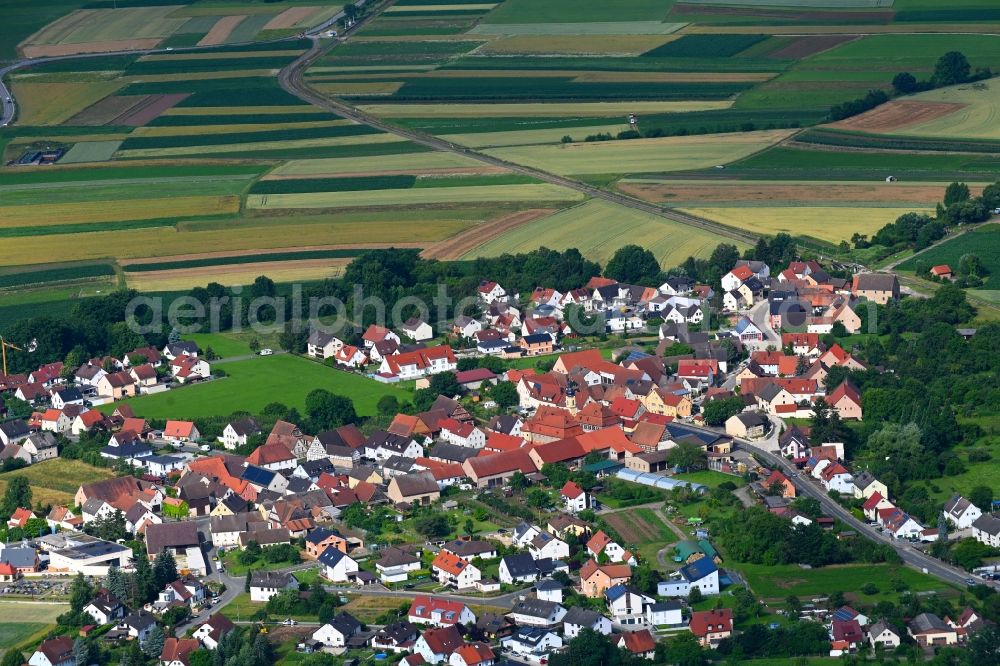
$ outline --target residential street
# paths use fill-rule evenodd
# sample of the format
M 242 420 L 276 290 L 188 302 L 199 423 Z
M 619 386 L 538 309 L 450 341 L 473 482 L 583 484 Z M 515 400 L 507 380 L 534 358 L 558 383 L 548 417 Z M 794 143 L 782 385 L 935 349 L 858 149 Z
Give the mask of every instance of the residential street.
M 964 588 L 971 574 L 946 564 L 916 549 L 908 541 L 895 539 L 875 529 L 866 523 L 858 519 L 827 495 L 820 486 L 805 478 L 793 465 L 783 458 L 767 451 L 754 443 L 743 440 L 736 440 L 743 446 L 757 454 L 764 462 L 783 471 L 794 484 L 798 492 L 818 500 L 825 513 L 836 518 L 860 533 L 874 540 L 891 546 L 900 556 L 905 563 L 919 570 L 926 569 L 927 573 L 950 583 Z M 995 586 L 997 584 L 977 581 Z

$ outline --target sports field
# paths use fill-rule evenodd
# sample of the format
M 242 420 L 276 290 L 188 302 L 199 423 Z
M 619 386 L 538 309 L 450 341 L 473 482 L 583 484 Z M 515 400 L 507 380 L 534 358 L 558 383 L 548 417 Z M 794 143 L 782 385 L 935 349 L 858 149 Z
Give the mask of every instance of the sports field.
M 887 564 L 830 566 L 808 570 L 794 565 L 779 565 L 771 566 L 744 564 L 733 566 L 746 576 L 751 589 L 760 596 L 769 599 L 784 599 L 791 595 L 807 598 L 813 596 L 826 596 L 836 591 L 847 592 L 858 590 L 867 582 L 875 582 L 888 591 L 889 581 L 898 580 L 907 584 L 910 590 L 917 592 L 933 591 L 937 592 L 950 591 L 954 589 L 933 577 L 925 575 L 907 567 Z
M 722 239 L 708 231 L 691 228 L 663 218 L 602 201 L 592 200 L 580 205 L 530 222 L 496 238 L 491 239 L 466 253 L 465 258 L 470 259 L 480 256 L 497 256 L 507 253 L 524 252 L 542 246 L 557 249 L 577 248 L 589 258 L 604 262 L 620 247 L 641 240 L 644 247 L 652 251 L 663 266 L 677 266 L 689 256 L 707 256 Z
M 4 655 L 10 650 L 16 648 L 26 648 L 35 641 L 43 638 L 47 632 L 55 628 L 57 616 L 69 609 L 68 604 L 45 602 L 16 601 L 0 600 L 0 617 L 4 618 L 0 625 L 0 655 Z
M 218 380 L 157 394 L 128 400 L 138 414 L 145 418 L 196 418 L 243 411 L 258 412 L 266 405 L 277 400 L 288 406 L 303 410 L 306 395 L 313 389 L 324 388 L 338 394 L 351 397 L 359 414 L 374 415 L 376 403 L 383 395 L 394 395 L 402 401 L 410 398 L 409 392 L 401 388 L 375 382 L 364 377 L 331 368 L 303 358 L 289 355 L 277 355 L 222 364 L 228 376 Z

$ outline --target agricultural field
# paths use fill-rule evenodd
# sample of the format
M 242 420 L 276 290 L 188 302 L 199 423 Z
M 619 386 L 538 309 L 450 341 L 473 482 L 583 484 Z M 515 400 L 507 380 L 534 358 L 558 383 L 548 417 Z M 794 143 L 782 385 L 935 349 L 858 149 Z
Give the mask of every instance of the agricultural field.
M 902 101 L 895 101 L 856 117 L 832 126 L 867 133 L 952 139 L 957 138 L 1000 139 L 1000 79 L 995 78 L 974 84 L 966 84 L 919 93 Z
M 882 227 L 908 212 L 934 213 L 933 207 L 917 208 L 902 208 L 882 207 L 864 208 L 842 205 L 825 207 L 807 206 L 749 206 L 725 208 L 684 208 L 685 212 L 753 233 L 772 235 L 783 232 L 796 236 L 809 237 L 835 244 L 849 240 L 853 232 L 871 236 Z
M 657 173 L 710 168 L 737 160 L 762 150 L 788 137 L 790 132 L 775 130 L 722 136 L 716 135 L 687 137 L 676 137 L 598 142 L 572 143 L 556 145 L 519 146 L 485 150 L 486 153 L 502 159 L 564 175 Z
M 981 260 L 983 265 L 989 272 L 989 276 L 981 287 L 983 291 L 1000 291 L 1000 224 L 989 223 L 967 231 L 944 242 L 901 263 L 896 269 L 910 272 L 916 270 L 918 263 L 928 267 L 940 264 L 947 264 L 956 270 L 962 256 L 966 254 L 976 254 Z
M 466 253 L 465 258 L 470 259 L 480 256 L 497 256 L 507 253 L 523 252 L 542 246 L 560 250 L 575 247 L 591 259 L 604 262 L 621 246 L 643 239 L 643 245 L 655 254 L 663 267 L 679 265 L 689 256 L 706 256 L 721 241 L 718 236 L 708 231 L 690 228 L 668 219 L 598 200 L 592 200 L 575 207 L 533 220 L 498 237 L 490 239 Z
M 384 395 L 394 395 L 402 401 L 410 398 L 408 390 L 394 386 L 377 383 L 359 375 L 334 369 L 301 357 L 286 355 L 276 355 L 223 364 L 227 377 L 198 385 L 176 389 L 163 393 L 129 399 L 135 410 L 146 418 L 181 418 L 190 419 L 230 413 L 243 410 L 256 413 L 278 396 L 285 405 L 303 410 L 307 393 L 316 388 L 324 388 L 338 394 L 351 396 L 359 415 L 374 415 L 377 401 Z
M 115 476 L 113 470 L 95 467 L 78 460 L 55 459 L 41 462 L 19 470 L 0 474 L 0 493 L 4 490 L 9 479 L 16 477 L 23 477 L 27 479 L 32 489 L 32 501 L 44 504 L 73 504 L 73 498 L 80 485 L 106 479 Z

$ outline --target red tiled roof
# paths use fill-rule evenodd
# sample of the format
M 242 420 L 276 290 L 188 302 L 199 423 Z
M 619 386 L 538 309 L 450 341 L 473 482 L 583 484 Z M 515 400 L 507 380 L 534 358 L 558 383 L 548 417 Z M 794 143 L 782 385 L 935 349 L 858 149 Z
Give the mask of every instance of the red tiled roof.
M 708 611 L 693 611 L 689 626 L 690 631 L 696 636 L 703 637 L 710 633 L 715 633 L 727 631 L 732 631 L 733 625 L 733 615 L 731 609 L 717 609 Z
M 573 481 L 567 481 L 560 491 L 561 495 L 570 499 L 575 499 L 585 492 L 583 489 Z
M 173 437 L 184 438 L 191 437 L 195 426 L 194 422 L 186 421 L 167 421 L 166 426 L 164 429 L 164 437 Z
M 453 576 L 457 576 L 468 567 L 470 563 L 463 558 L 447 550 L 440 550 L 432 563 L 432 568 L 440 569 Z
M 463 463 L 463 467 L 469 475 L 475 478 L 480 478 L 498 475 L 515 471 L 520 471 L 526 474 L 536 472 L 537 468 L 529 454 L 529 449 L 527 447 L 507 452 L 469 458 Z
M 534 447 L 535 455 L 544 463 L 559 463 L 584 457 L 586 453 L 576 437 L 569 437 L 542 444 Z
M 656 641 L 647 628 L 639 631 L 624 633 L 621 640 L 625 648 L 629 650 L 632 654 L 642 654 L 656 650 Z

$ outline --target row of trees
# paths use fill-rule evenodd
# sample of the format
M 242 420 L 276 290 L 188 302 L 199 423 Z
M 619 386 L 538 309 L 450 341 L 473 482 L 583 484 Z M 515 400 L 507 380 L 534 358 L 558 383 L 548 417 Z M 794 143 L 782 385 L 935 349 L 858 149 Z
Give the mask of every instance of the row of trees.
M 940 87 L 990 78 L 992 74 L 989 68 L 977 69 L 974 74 L 966 56 L 959 51 L 950 51 L 941 56 L 936 63 L 934 71 L 930 79 L 920 82 L 910 72 L 901 72 L 895 75 L 891 82 L 893 95 L 899 96 Z M 871 89 L 863 97 L 838 104 L 831 107 L 828 115 L 831 121 L 841 120 L 867 111 L 887 102 L 891 99 L 890 94 L 881 89 Z

